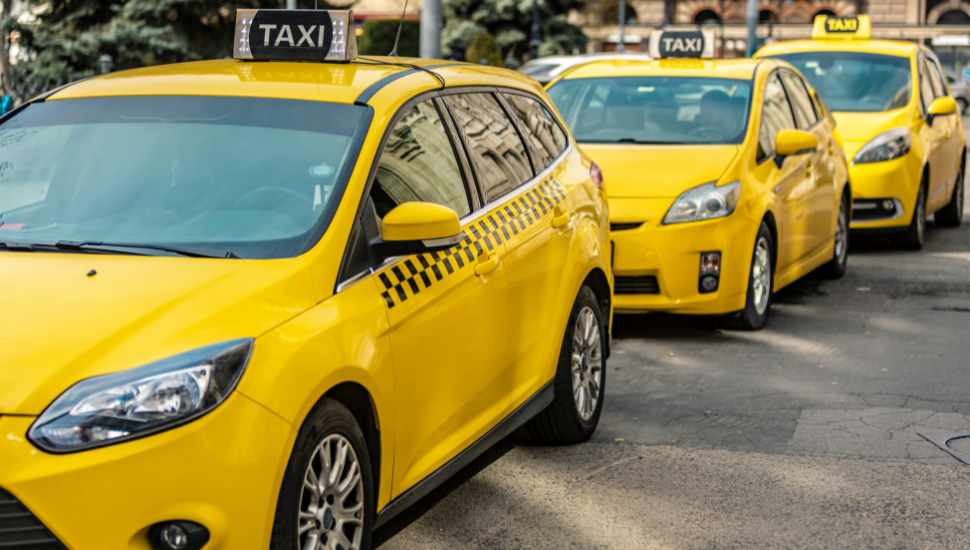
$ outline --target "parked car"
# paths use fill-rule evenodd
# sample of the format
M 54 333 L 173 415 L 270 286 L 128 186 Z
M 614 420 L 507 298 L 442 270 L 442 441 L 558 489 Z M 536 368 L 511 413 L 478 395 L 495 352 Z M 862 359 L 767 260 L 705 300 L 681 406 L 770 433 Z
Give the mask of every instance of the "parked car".
M 592 61 L 616 59 L 639 60 L 651 60 L 650 56 L 646 54 L 633 52 L 628 53 L 610 52 L 597 53 L 567 56 L 552 56 L 539 58 L 523 64 L 518 70 L 544 85 L 552 81 L 567 70 L 578 65 Z

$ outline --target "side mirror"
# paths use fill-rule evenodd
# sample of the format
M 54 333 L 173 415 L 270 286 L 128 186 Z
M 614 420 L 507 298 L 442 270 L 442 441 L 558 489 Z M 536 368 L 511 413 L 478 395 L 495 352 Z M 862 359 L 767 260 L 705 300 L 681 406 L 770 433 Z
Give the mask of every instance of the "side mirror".
M 800 130 L 785 129 L 787 130 L 781 130 L 777 133 L 775 143 L 775 161 L 779 169 L 786 157 L 796 155 L 814 152 L 818 146 L 818 140 L 816 136 L 810 133 Z
M 946 96 L 935 99 L 930 105 L 927 115 L 927 122 L 931 127 L 934 119 L 938 116 L 943 116 L 955 114 L 958 109 L 957 102 L 951 97 Z
M 380 255 L 384 257 L 412 254 L 418 254 L 448 248 L 462 241 L 466 237 L 462 231 L 457 213 L 448 207 L 432 203 L 420 202 L 408 202 L 399 205 L 385 215 L 382 222 L 381 241 L 372 244 L 380 250 Z

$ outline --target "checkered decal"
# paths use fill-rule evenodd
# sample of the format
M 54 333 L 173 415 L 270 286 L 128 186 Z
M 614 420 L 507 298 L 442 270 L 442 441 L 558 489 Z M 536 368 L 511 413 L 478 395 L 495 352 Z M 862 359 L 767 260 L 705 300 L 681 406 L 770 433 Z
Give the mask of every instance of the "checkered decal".
M 378 274 L 378 278 L 384 286 L 383 296 L 389 308 L 393 308 L 466 266 L 473 265 L 483 250 L 493 251 L 496 247 L 513 238 L 554 210 L 565 199 L 564 186 L 553 178 L 549 178 L 501 208 L 474 222 L 464 229 L 466 236 L 463 241 L 447 250 L 410 256 Z

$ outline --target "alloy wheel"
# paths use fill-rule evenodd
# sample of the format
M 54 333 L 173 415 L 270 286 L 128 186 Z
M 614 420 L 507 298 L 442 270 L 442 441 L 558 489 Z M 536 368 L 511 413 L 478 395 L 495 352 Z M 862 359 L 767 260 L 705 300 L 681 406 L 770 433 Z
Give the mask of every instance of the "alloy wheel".
M 340 434 L 333 434 L 322 440 L 312 454 L 305 473 L 299 511 L 298 532 L 298 545 L 303 550 L 356 550 L 360 549 L 363 534 L 364 490 L 359 460 L 349 440 Z
M 600 391 L 602 380 L 602 345 L 599 325 L 594 311 L 587 305 L 579 311 L 574 329 L 571 360 L 571 367 L 573 391 L 576 408 L 580 416 L 584 421 L 588 421 L 593 415 L 600 397 Z
M 843 263 L 847 254 L 848 244 L 848 239 L 847 214 L 845 201 L 844 199 L 840 205 L 836 236 L 835 237 L 835 256 L 839 264 Z
M 769 300 L 769 296 L 771 285 L 771 266 L 770 251 L 767 239 L 762 237 L 757 241 L 752 268 L 753 293 L 755 307 L 758 314 L 763 315 L 766 311 Z

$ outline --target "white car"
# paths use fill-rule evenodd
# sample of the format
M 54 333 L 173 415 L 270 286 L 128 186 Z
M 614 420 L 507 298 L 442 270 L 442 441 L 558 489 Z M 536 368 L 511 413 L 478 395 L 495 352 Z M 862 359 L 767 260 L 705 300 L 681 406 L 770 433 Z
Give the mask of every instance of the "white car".
M 548 56 L 529 61 L 521 66 L 518 71 L 534 79 L 544 85 L 549 83 L 565 71 L 575 66 L 592 61 L 612 59 L 645 60 L 653 59 L 648 55 L 644 53 L 629 52 L 625 53 L 614 52 L 597 53 L 567 56 Z

